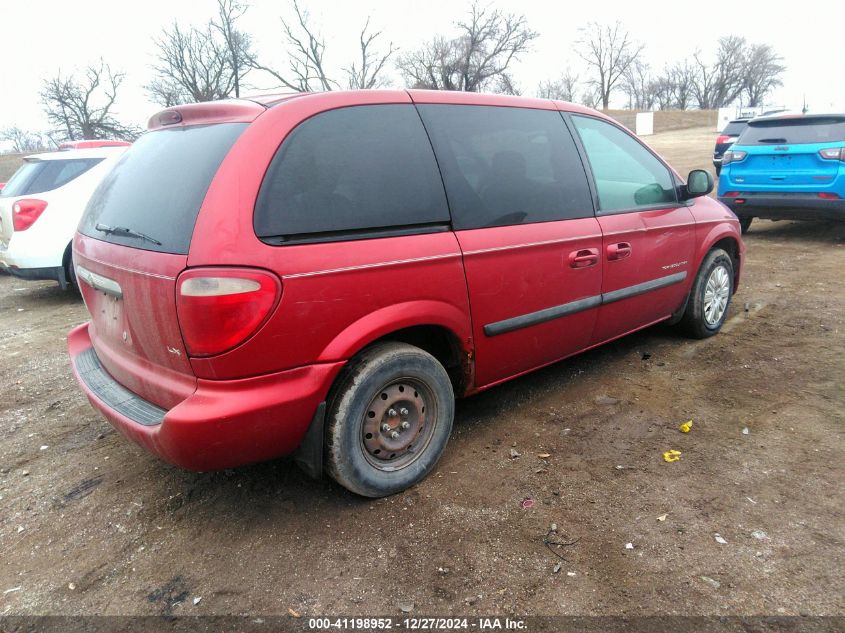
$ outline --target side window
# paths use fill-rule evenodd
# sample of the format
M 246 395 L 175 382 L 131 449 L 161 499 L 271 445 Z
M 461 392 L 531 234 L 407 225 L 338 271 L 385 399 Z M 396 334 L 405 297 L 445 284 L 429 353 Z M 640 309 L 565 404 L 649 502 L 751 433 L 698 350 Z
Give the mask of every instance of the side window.
M 600 211 L 604 213 L 677 202 L 674 181 L 668 169 L 636 140 L 618 127 L 595 118 L 574 115 L 572 119 L 585 148 L 596 183 Z
M 573 140 L 558 112 L 521 108 L 461 105 L 421 105 L 419 110 L 433 143 L 446 187 L 455 229 L 466 229 L 559 220 L 593 216 L 593 207 L 585 171 Z
M 273 158 L 259 192 L 254 215 L 254 227 L 258 237 L 284 239 L 336 232 L 361 231 L 449 222 L 448 206 L 432 148 L 416 111 L 412 105 L 374 105 L 342 108 L 321 113 L 305 121 L 292 131 Z

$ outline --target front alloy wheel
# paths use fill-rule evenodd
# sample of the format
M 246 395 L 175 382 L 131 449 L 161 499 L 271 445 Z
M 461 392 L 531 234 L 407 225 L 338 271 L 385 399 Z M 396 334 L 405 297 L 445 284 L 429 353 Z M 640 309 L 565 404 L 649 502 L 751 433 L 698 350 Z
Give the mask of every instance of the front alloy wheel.
M 723 317 L 730 299 L 731 285 L 730 276 L 725 266 L 720 264 L 713 269 L 708 278 L 705 286 L 704 297 L 704 319 L 710 327 L 714 327 L 719 324 Z
M 688 334 L 696 338 L 706 338 L 715 334 L 720 330 L 726 318 L 733 293 L 734 281 L 734 264 L 729 254 L 721 248 L 715 248 L 706 255 L 695 278 L 681 323 Z

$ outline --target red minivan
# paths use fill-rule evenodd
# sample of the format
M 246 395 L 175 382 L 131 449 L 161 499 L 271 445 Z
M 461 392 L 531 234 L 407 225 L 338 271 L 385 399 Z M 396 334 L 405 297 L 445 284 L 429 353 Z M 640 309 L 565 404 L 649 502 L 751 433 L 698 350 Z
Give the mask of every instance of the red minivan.
M 451 430 L 455 400 L 661 321 L 679 322 L 692 336 L 706 338 L 721 329 L 745 254 L 736 216 L 707 195 L 714 185 L 707 171 L 692 171 L 686 182 L 635 136 L 598 112 L 565 102 L 467 93 L 414 91 L 340 92 L 184 105 L 162 111 L 96 190 L 78 229 L 73 249 L 78 281 L 92 319 L 67 337 L 74 373 L 93 405 L 122 433 L 172 464 L 197 471 L 227 468 L 293 453 L 311 475 L 326 471 L 350 491 L 373 498 L 398 492 L 427 476 L 443 452 Z

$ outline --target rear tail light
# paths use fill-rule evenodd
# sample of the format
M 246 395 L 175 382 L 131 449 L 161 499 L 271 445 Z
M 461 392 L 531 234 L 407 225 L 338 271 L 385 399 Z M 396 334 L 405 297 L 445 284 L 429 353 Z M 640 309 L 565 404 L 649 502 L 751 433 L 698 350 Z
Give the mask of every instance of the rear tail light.
M 845 162 L 845 147 L 841 148 L 835 148 L 823 149 L 819 151 L 820 156 L 824 159 L 829 160 L 837 160 Z
M 830 192 L 822 192 L 817 194 L 819 198 L 824 199 L 830 200 L 839 199 L 840 197 L 838 194 Z
M 249 269 L 220 268 L 190 269 L 179 276 L 177 283 L 177 315 L 187 351 L 192 356 L 209 356 L 219 354 L 238 346 L 252 336 L 267 319 L 277 303 L 281 293 L 281 284 L 277 277 L 267 272 Z
M 724 153 L 722 164 L 723 166 L 729 164 L 733 162 L 739 162 L 745 159 L 747 155 L 745 151 L 730 150 Z
M 29 228 L 41 215 L 48 205 L 47 201 L 36 199 L 23 199 L 16 201 L 13 205 L 13 226 L 15 231 L 23 231 Z
M 716 142 L 717 145 L 731 142 L 734 138 L 734 137 L 727 135 L 721 135 L 717 137 Z
M 734 198 L 738 197 L 740 194 L 740 192 L 734 191 L 729 191 L 724 194 L 725 197 Z

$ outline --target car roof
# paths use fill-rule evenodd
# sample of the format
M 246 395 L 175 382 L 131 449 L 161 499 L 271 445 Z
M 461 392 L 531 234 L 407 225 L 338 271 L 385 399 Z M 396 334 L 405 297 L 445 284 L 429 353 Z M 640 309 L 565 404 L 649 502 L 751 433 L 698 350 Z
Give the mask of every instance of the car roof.
M 111 146 L 107 147 L 84 149 L 68 149 L 29 155 L 23 158 L 26 161 L 32 162 L 35 161 L 66 160 L 92 158 L 105 158 L 121 154 L 127 150 L 129 146 Z
M 285 93 L 179 105 L 159 111 L 149 119 L 148 130 L 155 130 L 208 124 L 242 122 L 250 123 L 264 112 L 294 100 L 325 100 L 334 107 L 374 104 L 382 100 L 386 103 L 454 104 L 531 108 L 587 114 L 614 122 L 601 112 L 571 102 L 507 95 L 464 92 L 460 91 L 412 90 L 395 90 L 352 90 L 306 93 Z
M 792 113 L 788 114 L 779 114 L 775 115 L 758 117 L 750 121 L 749 124 L 755 126 L 763 124 L 767 125 L 773 123 L 793 121 L 799 120 L 811 122 L 815 120 L 824 121 L 845 122 L 845 113 L 836 113 L 826 114 L 822 113 L 812 114 L 799 114 Z
M 397 89 L 391 90 L 378 90 L 385 98 L 395 97 L 398 103 L 410 97 L 413 102 L 419 104 L 453 104 L 516 107 L 556 110 L 596 115 L 606 118 L 603 114 L 585 106 L 564 101 L 500 94 L 457 91 L 413 89 L 403 90 Z M 251 99 L 272 108 L 296 97 L 319 99 L 330 93 L 335 99 L 339 95 L 345 96 L 350 106 L 356 104 L 356 95 L 371 95 L 373 90 L 346 90 L 340 91 L 275 95 L 267 95 L 267 99 L 260 101 L 256 98 Z M 365 103 L 371 103 L 368 98 Z

